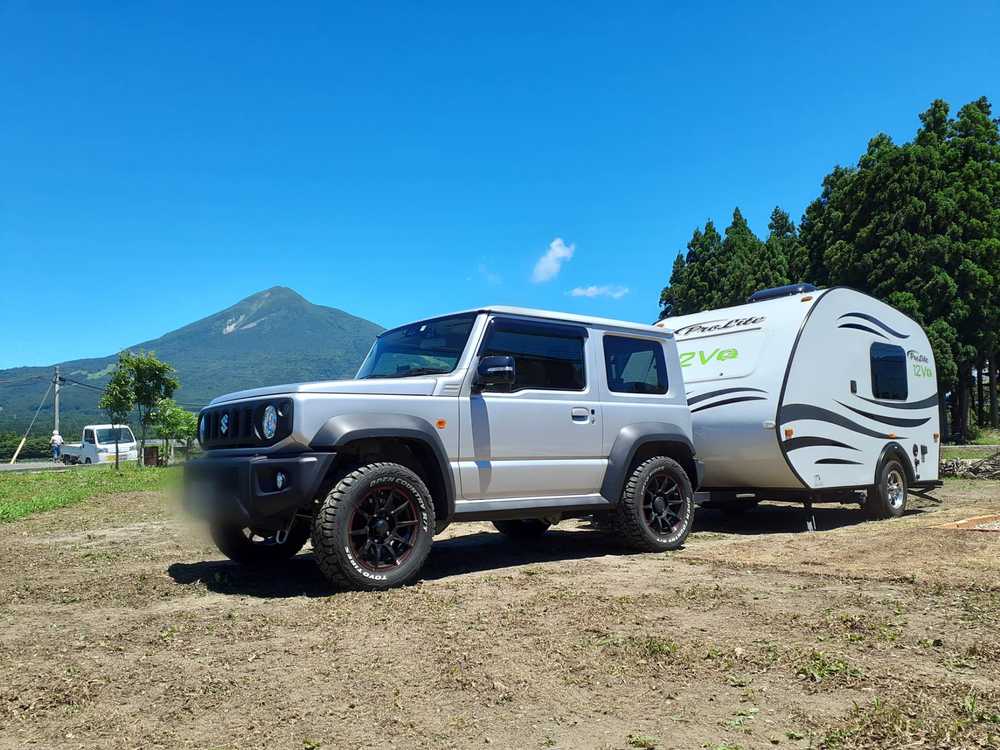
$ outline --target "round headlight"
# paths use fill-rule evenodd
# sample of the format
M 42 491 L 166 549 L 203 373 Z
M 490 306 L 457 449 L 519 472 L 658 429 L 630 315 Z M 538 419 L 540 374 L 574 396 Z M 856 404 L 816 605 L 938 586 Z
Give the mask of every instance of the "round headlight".
M 278 416 L 276 408 L 272 405 L 268 405 L 264 412 L 262 424 L 262 428 L 264 437 L 269 440 L 275 436 L 277 430 Z

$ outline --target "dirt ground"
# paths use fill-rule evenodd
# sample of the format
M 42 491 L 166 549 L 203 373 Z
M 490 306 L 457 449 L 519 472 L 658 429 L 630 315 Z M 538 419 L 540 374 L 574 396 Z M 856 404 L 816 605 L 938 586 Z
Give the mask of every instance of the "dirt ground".
M 817 508 L 818 533 L 804 533 L 801 509 L 769 504 L 739 519 L 701 510 L 686 548 L 671 554 L 628 554 L 583 522 L 567 522 L 528 547 L 505 539 L 485 524 L 455 525 L 437 539 L 421 583 L 385 594 L 337 593 L 323 581 L 307 550 L 287 566 L 262 577 L 223 560 L 201 533 L 179 518 L 170 499 L 159 493 L 120 495 L 41 514 L 0 527 L 0 748 L 470 748 L 615 748 L 1000 747 L 1000 533 L 935 527 L 972 516 L 1000 513 L 998 483 L 954 481 L 939 492 L 943 505 L 919 502 L 903 520 L 865 523 L 856 507 Z

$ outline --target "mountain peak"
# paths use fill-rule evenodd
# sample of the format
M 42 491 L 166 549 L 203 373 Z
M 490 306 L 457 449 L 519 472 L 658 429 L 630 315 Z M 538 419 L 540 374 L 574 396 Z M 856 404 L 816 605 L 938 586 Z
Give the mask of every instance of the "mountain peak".
M 280 285 L 260 291 L 218 312 L 129 349 L 152 351 L 176 368 L 182 386 L 177 395 L 178 402 L 193 407 L 223 393 L 254 387 L 299 381 L 339 379 L 352 376 L 382 327 L 335 308 L 313 304 L 293 289 Z M 65 374 L 94 388 L 65 388 L 61 404 L 67 429 L 103 417 L 97 406 L 100 390 L 114 367 L 115 355 L 60 363 Z M 17 371 L 0 371 L 0 429 L 25 428 L 44 392 L 52 371 L 48 368 L 22 368 Z M 19 385 L 8 385 L 16 374 Z

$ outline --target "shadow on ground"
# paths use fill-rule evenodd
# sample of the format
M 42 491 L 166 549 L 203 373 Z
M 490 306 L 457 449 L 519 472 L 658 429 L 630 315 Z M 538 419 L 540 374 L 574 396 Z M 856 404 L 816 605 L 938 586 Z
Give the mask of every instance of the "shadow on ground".
M 528 542 L 510 540 L 498 533 L 481 532 L 435 541 L 420 580 L 435 580 L 453 576 L 550 562 L 581 559 L 613 554 L 633 554 L 603 534 L 555 530 L 550 531 L 540 540 Z M 301 554 L 284 564 L 256 570 L 239 566 L 227 560 L 172 564 L 166 572 L 179 584 L 202 583 L 214 592 L 263 597 L 325 596 L 337 592 L 321 574 L 309 554 Z
M 435 541 L 420 580 L 436 580 L 464 574 L 502 570 L 541 563 L 574 560 L 612 555 L 632 555 L 604 533 L 561 530 L 556 528 L 537 541 L 528 542 L 511 540 L 498 533 L 480 532 Z M 304 553 L 283 564 L 262 569 L 246 568 L 226 560 L 171 564 L 167 572 L 179 585 L 202 583 L 213 592 L 267 598 L 328 596 L 338 591 L 321 574 L 310 554 Z M 805 514 L 802 506 L 765 504 L 737 516 L 728 515 L 716 510 L 701 509 L 696 513 L 693 534 L 712 533 L 747 535 L 805 532 Z M 867 519 L 858 508 L 841 506 L 818 506 L 813 509 L 819 532 L 862 523 Z

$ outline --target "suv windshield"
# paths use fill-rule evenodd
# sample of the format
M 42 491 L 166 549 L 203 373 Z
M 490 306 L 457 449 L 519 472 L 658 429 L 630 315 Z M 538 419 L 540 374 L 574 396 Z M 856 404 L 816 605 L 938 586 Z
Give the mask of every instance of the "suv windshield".
M 128 427 L 120 427 L 118 428 L 106 428 L 97 430 L 97 442 L 100 444 L 108 444 L 115 443 L 117 433 L 117 441 L 120 443 L 129 443 L 134 442 L 134 437 L 131 431 Z
M 411 376 L 448 373 L 454 370 L 463 351 L 476 316 L 474 313 L 460 315 L 424 321 L 388 331 L 378 337 L 358 371 L 357 379 L 410 377 Z

